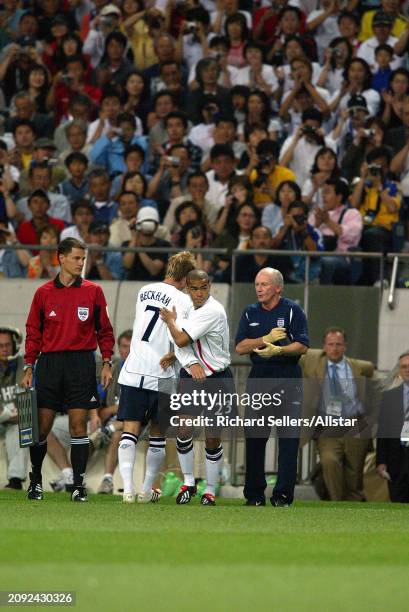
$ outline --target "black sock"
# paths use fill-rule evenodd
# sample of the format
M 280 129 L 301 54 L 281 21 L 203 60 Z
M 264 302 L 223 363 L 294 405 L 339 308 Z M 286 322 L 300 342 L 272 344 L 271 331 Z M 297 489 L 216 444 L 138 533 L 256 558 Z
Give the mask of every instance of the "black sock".
M 41 480 L 41 474 L 42 464 L 45 456 L 47 452 L 47 439 L 41 441 L 37 444 L 30 447 L 30 456 L 32 467 L 32 473 Z
M 89 436 L 71 437 L 71 462 L 73 471 L 74 487 L 83 486 L 83 479 L 85 474 L 89 453 Z

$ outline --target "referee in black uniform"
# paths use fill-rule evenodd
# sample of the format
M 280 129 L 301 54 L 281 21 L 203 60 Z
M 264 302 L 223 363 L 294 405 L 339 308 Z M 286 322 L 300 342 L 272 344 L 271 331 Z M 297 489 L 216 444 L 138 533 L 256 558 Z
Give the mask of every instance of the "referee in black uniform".
M 281 297 L 283 286 L 283 278 L 280 272 L 272 268 L 264 268 L 256 275 L 255 286 L 258 302 L 247 307 L 242 315 L 236 337 L 236 351 L 240 354 L 251 354 L 252 367 L 247 383 L 247 394 L 267 392 L 271 395 L 279 392 L 283 405 L 273 410 L 271 406 L 263 417 L 274 416 L 278 418 L 286 415 L 301 418 L 302 390 L 301 369 L 298 363 L 300 356 L 307 352 L 309 344 L 307 322 L 304 312 L 294 301 Z M 273 506 L 289 506 L 293 500 L 296 479 L 299 436 L 299 428 L 278 428 L 278 471 L 276 484 L 270 501 Z M 246 430 L 246 470 L 244 494 L 247 500 L 246 505 L 255 506 L 265 505 L 265 450 L 271 427 L 266 427 Z M 247 410 L 249 417 L 259 417 L 260 413 Z
M 115 341 L 108 315 L 106 302 L 102 289 L 97 285 L 80 277 L 86 256 L 86 247 L 81 241 L 68 237 L 58 245 L 60 272 L 55 279 L 41 286 L 34 295 L 26 325 L 25 360 L 23 386 L 31 388 L 33 380 L 33 370 L 35 363 L 35 385 L 39 410 L 39 443 L 30 447 L 32 469 L 28 494 L 28 499 L 43 500 L 41 467 L 47 451 L 47 437 L 52 427 L 56 412 L 68 410 L 71 439 L 71 460 L 74 478 L 74 483 L 71 500 L 81 502 L 88 501 L 83 481 L 89 453 L 89 441 L 87 433 L 87 423 L 90 412 L 99 406 L 94 352 L 99 345 L 103 361 L 101 380 L 103 387 L 107 388 L 111 380 L 111 358 Z

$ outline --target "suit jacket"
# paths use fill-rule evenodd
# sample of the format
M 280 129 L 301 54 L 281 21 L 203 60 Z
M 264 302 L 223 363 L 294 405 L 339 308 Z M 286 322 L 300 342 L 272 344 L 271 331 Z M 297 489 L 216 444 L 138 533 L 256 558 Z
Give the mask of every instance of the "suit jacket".
M 307 379 L 304 385 L 303 418 L 309 418 L 318 414 L 321 401 L 321 389 L 327 370 L 327 358 L 325 352 L 320 349 L 310 349 L 306 354 L 302 356 L 300 363 L 303 373 L 303 378 Z M 357 395 L 359 400 L 365 409 L 365 416 L 369 417 L 368 421 L 375 420 L 379 403 L 378 396 L 378 387 L 374 382 L 370 382 L 374 375 L 375 367 L 373 363 L 368 361 L 354 359 L 346 357 L 346 360 L 351 369 L 356 387 Z M 314 432 L 311 428 L 303 431 L 301 437 L 311 438 Z
M 400 472 L 407 467 L 406 457 L 409 450 L 400 443 L 400 436 L 404 420 L 403 391 L 403 384 L 383 393 L 380 409 L 377 443 L 376 460 L 377 465 L 384 464 L 387 466 L 387 470 L 391 477 L 392 481 L 396 479 Z

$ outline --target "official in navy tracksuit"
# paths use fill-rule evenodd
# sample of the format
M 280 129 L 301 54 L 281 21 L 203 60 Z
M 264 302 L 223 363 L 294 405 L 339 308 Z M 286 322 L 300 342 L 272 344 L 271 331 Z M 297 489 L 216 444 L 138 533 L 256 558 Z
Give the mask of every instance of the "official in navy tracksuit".
M 307 321 L 304 311 L 293 301 L 282 297 L 283 278 L 280 272 L 272 268 L 264 268 L 256 275 L 255 284 L 258 303 L 249 305 L 244 311 L 240 321 L 236 337 L 236 351 L 240 354 L 250 354 L 252 366 L 247 383 L 246 393 L 280 393 L 281 406 L 270 405 L 263 411 L 255 411 L 249 407 L 245 416 L 256 417 L 265 416 L 265 426 L 246 429 L 246 471 L 244 493 L 248 505 L 265 505 L 265 450 L 271 427 L 267 425 L 267 416 L 279 418 L 285 415 L 292 417 L 301 417 L 302 392 L 301 368 L 298 364 L 301 355 L 307 352 L 309 344 Z M 278 427 L 278 474 L 271 501 L 274 506 L 286 506 L 292 504 L 296 479 L 299 438 L 299 429 L 295 427 Z

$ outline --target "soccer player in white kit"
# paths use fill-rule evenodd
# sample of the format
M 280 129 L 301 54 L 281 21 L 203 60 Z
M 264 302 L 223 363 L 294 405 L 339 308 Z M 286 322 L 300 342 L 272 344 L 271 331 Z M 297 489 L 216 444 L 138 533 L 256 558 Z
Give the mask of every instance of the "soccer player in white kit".
M 171 309 L 176 308 L 181 315 L 188 310 L 191 303 L 190 298 L 182 292 L 186 284 L 186 275 L 195 268 L 195 260 L 191 253 L 184 251 L 173 256 L 169 259 L 164 281 L 151 283 L 144 287 L 138 292 L 130 353 L 123 366 L 118 380 L 121 390 L 117 419 L 123 421 L 123 431 L 118 450 L 119 469 L 124 485 L 123 502 L 132 504 L 135 500 L 135 491 L 133 477 L 137 441 L 143 427 L 150 421 L 149 449 L 147 453 L 145 478 L 141 493 L 138 497 L 139 502 L 158 501 L 160 492 L 151 488 L 165 455 L 165 439 L 161 434 L 158 421 L 159 380 L 175 378 L 175 371 L 168 358 L 173 348 L 165 322 L 159 317 L 160 309 L 166 306 Z
M 210 295 L 210 280 L 206 272 L 201 270 L 193 270 L 187 275 L 186 288 L 192 300 L 192 304 L 186 318 L 181 319 L 175 311 L 165 306 L 160 310 L 160 316 L 167 324 L 175 344 L 180 350 L 176 349 L 176 355 L 182 366 L 180 373 L 181 380 L 189 378 L 195 380 L 211 380 L 215 387 L 229 393 L 234 393 L 233 377 L 229 367 L 231 361 L 229 350 L 229 330 L 225 308 Z M 181 469 L 184 475 L 184 482 L 176 499 L 177 504 L 188 504 L 196 493 L 194 473 L 194 457 L 193 440 L 190 428 L 181 427 L 177 437 L 177 448 Z M 216 435 L 206 430 L 206 477 L 207 485 L 201 500 L 202 505 L 215 505 L 215 491 L 218 480 L 223 449 L 221 443 L 220 434 Z M 183 347 L 190 347 L 190 357 Z

